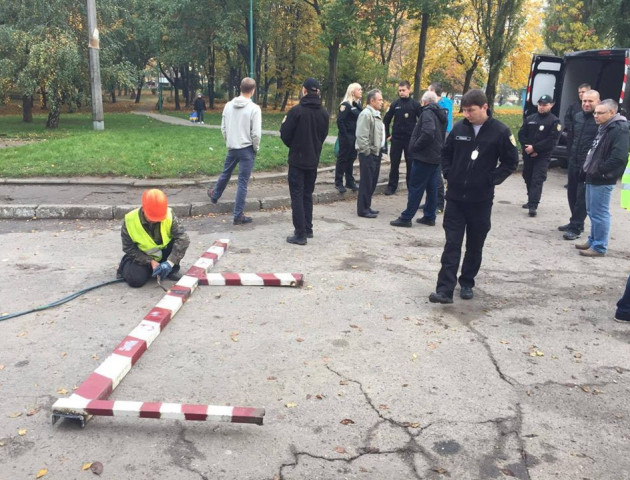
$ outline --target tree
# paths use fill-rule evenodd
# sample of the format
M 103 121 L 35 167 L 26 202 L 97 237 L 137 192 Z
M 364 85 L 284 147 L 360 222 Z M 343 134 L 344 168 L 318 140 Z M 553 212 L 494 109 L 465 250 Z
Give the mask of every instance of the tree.
M 593 21 L 593 11 L 581 0 L 551 0 L 548 4 L 545 17 L 544 39 L 546 44 L 555 55 L 562 55 L 567 52 L 590 49 L 600 48 L 603 43 L 596 31 Z
M 486 58 L 488 66 L 488 77 L 486 87 L 486 93 L 490 106 L 493 106 L 500 72 L 503 68 L 507 57 L 515 46 L 520 28 L 524 21 L 522 10 L 524 0 L 471 0 L 471 4 L 477 13 L 477 24 L 481 37 L 482 45 L 486 53 Z

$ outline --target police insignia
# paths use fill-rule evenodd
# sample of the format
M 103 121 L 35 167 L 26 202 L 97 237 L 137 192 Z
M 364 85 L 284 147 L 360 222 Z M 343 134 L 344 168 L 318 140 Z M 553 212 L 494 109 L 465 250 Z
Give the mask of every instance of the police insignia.
M 409 117 L 409 114 L 407 113 L 405 113 L 404 117 L 407 118 Z
M 516 141 L 514 135 L 510 135 L 509 139 L 512 144 L 512 145 L 516 147 Z
M 282 121 L 282 123 L 286 123 L 285 122 L 287 118 L 287 116 L 285 115 Z
M 540 125 L 539 130 L 542 131 L 544 130 L 544 125 Z
M 340 107 L 340 111 L 342 112 L 345 111 L 346 107 L 345 105 L 341 105 Z
M 557 126 L 557 131 L 559 131 L 559 133 L 562 129 L 562 127 L 560 123 L 558 123 Z

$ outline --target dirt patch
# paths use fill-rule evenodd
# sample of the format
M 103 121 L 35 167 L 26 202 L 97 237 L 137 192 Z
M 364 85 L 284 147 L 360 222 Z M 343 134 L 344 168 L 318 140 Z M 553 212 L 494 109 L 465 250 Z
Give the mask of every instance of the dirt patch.
M 28 140 L 12 139 L 0 138 L 0 149 L 5 148 L 18 147 L 38 142 L 35 140 Z

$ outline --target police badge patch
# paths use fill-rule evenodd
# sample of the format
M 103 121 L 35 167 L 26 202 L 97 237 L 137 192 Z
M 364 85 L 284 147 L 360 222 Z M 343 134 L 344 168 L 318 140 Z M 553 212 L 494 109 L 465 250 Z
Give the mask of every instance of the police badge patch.
M 539 130 L 542 131 L 544 130 L 544 125 L 540 125 Z
M 557 126 L 557 130 L 559 133 L 562 129 L 562 127 L 560 123 L 558 123 Z
M 286 123 L 285 122 L 287 118 L 287 116 L 285 115 L 282 121 L 282 123 Z
M 514 135 L 510 135 L 509 139 L 512 144 L 512 145 L 516 147 L 516 141 Z
M 342 112 L 345 111 L 346 107 L 345 105 L 341 105 L 340 107 L 340 111 Z
M 409 113 L 405 113 L 404 116 L 406 118 L 410 117 L 409 116 Z

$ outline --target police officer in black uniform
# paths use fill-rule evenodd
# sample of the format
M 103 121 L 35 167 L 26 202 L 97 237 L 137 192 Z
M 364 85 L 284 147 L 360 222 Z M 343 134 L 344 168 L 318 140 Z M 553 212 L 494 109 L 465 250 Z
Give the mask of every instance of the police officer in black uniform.
M 552 151 L 558 140 L 561 133 L 562 127 L 559 120 L 551 111 L 554 104 L 552 97 L 548 95 L 542 95 L 538 101 L 538 112 L 526 117 L 518 133 L 518 137 L 523 151 L 523 168 L 522 175 L 527 188 L 528 202 L 522 206 L 528 209 L 530 217 L 536 217 L 537 209 L 541 197 L 543 185 L 547 177 L 547 173 Z
M 442 266 L 438 276 L 436 292 L 430 294 L 429 299 L 432 303 L 453 303 L 453 294 L 456 284 L 464 233 L 466 236 L 466 250 L 459 279 L 461 299 L 473 299 L 474 279 L 481 265 L 483 246 L 491 225 L 491 214 L 495 185 L 501 184 L 518 166 L 518 153 L 515 139 L 506 125 L 492 118 L 488 109 L 488 101 L 484 91 L 474 89 L 466 93 L 461 102 L 465 119 L 455 124 L 442 150 L 442 166 L 444 178 L 448 181 L 447 200 L 443 223 L 446 241 L 441 259 Z
M 418 101 L 410 97 L 410 85 L 408 81 L 400 81 L 398 88 L 399 98 L 391 104 L 383 120 L 386 132 L 386 138 L 391 141 L 390 154 L 390 171 L 388 185 L 385 195 L 393 195 L 397 190 L 399 179 L 399 168 L 402 154 L 404 153 L 406 165 L 406 183 L 408 185 L 411 168 L 411 161 L 408 154 L 409 142 L 417 120 L 422 111 L 422 106 Z M 390 124 L 393 118 L 394 123 L 390 133 Z

